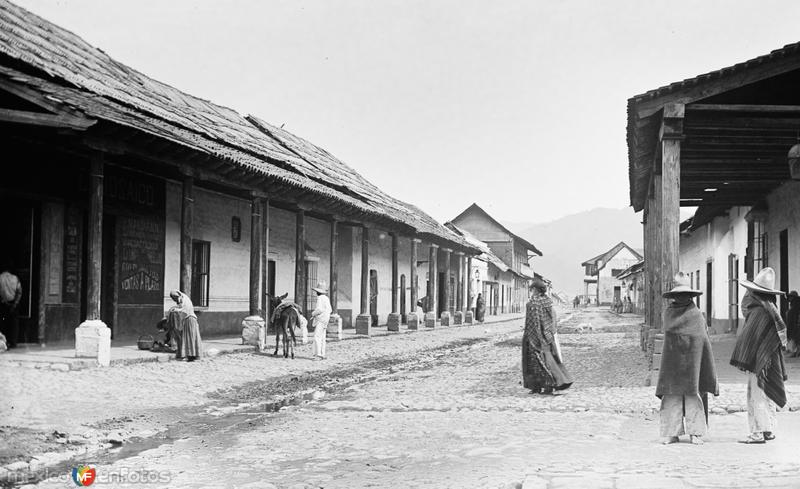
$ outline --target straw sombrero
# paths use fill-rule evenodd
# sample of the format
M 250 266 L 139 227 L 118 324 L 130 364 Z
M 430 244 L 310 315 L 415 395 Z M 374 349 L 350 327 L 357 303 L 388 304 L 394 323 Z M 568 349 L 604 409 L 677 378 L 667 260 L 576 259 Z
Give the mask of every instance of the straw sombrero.
M 317 284 L 317 286 L 312 288 L 312 290 L 318 293 L 323 294 L 327 294 L 328 292 L 327 285 L 323 282 L 321 282 Z
M 677 272 L 673 279 L 674 287 L 669 291 L 663 293 L 663 298 L 671 298 L 678 294 L 685 294 L 700 295 L 704 292 L 692 288 L 690 282 L 689 276 L 682 272 Z
M 744 279 L 740 279 L 739 281 L 741 285 L 751 291 L 775 295 L 782 295 L 785 293 L 775 289 L 775 271 L 770 267 L 764 267 L 756 276 L 753 281 L 751 281 Z

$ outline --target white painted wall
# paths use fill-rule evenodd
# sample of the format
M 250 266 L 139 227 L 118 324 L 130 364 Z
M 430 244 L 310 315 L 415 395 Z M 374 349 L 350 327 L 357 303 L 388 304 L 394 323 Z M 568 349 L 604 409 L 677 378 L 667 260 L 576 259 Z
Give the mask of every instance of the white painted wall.
M 781 274 L 787 272 L 789 273 L 789 290 L 800 290 L 800 181 L 788 181 L 769 195 L 767 199 L 769 211 L 769 217 L 767 225 L 768 239 L 768 264 L 776 270 L 776 287 L 779 287 Z M 789 267 L 788 271 L 780 270 L 779 239 L 780 230 L 788 229 L 788 248 L 789 252 L 788 263 Z

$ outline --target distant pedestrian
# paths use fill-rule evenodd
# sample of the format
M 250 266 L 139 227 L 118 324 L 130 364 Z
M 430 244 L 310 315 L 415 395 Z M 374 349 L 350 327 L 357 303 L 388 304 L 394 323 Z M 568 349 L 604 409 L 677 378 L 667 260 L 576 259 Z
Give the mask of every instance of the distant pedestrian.
M 573 300 L 573 308 L 577 308 L 579 306 L 580 302 L 580 298 L 579 296 L 575 296 Z
M 21 283 L 19 279 L 11 270 L 11 263 L 7 263 L 0 275 L 0 331 L 5 336 L 8 349 L 17 347 L 18 333 L 18 317 L 17 308 L 21 300 L 23 291 Z
M 786 315 L 785 321 L 787 329 L 787 337 L 788 341 L 787 352 L 791 357 L 796 357 L 800 355 L 800 296 L 798 296 L 798 292 L 793 290 L 788 295 L 788 309 Z
M 557 319 L 552 301 L 546 292 L 546 284 L 538 277 L 533 279 L 532 287 L 534 292 L 527 304 L 525 327 L 522 344 L 522 365 L 523 385 L 534 393 L 550 394 L 568 388 L 574 382 L 564 366 L 556 331 Z
M 712 351 L 705 320 L 692 299 L 703 292 L 691 288 L 689 277 L 681 271 L 674 278 L 674 287 L 662 296 L 672 300 L 663 312 L 664 336 L 663 349 L 656 394 L 661 399 L 660 418 L 660 433 L 664 444 L 678 443 L 680 435 L 689 434 L 692 444 L 703 444 L 703 438 L 707 431 L 707 420 L 706 406 L 708 392 L 719 396 L 719 390 Z
M 753 281 L 741 279 L 740 284 L 748 290 L 740 303 L 746 323 L 737 338 L 730 364 L 746 372 L 748 379 L 747 395 L 749 436 L 739 442 L 750 444 L 762 444 L 775 438 L 776 418 L 777 408 L 785 405 L 787 400 L 784 383 L 787 378 L 782 351 L 787 346 L 786 327 L 775 304 L 776 296 L 784 293 L 775 289 L 775 273 L 772 268 L 766 267 L 760 271 Z
M 486 308 L 484 299 L 481 293 L 478 293 L 476 300 L 475 314 L 475 318 L 479 323 L 483 323 L 484 321 Z
M 326 356 L 326 335 L 328 323 L 332 312 L 332 307 L 329 299 L 327 295 L 327 287 L 321 283 L 312 289 L 317 295 L 317 300 L 316 307 L 312 313 L 312 324 L 314 328 L 314 360 L 323 360 Z
M 167 321 L 176 334 L 177 345 L 176 358 L 187 358 L 187 361 L 194 361 L 202 355 L 202 344 L 197 317 L 195 313 L 191 299 L 184 293 L 178 290 L 174 290 L 170 292 L 170 296 L 176 304 L 168 311 Z

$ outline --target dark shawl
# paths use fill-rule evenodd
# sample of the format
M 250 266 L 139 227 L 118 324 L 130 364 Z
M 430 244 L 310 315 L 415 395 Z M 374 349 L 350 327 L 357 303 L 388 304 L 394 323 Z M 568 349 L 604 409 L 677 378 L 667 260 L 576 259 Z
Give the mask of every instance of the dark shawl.
M 660 398 L 664 395 L 694 395 L 707 392 L 719 396 L 719 390 L 712 351 L 703 316 L 692 300 L 687 303 L 672 303 L 664 310 L 663 321 L 665 329 L 663 349 L 656 394 Z
M 737 339 L 731 358 L 730 364 L 744 371 L 754 373 L 757 377 L 758 385 L 773 402 L 782 407 L 787 403 L 784 381 L 788 379 L 785 372 L 782 350 L 782 342 L 781 333 L 785 333 L 785 327 L 777 312 L 774 304 L 759 298 L 749 291 L 742 300 L 741 306 L 745 319 L 745 324 Z
M 536 350 L 541 350 L 546 346 L 552 345 L 554 341 L 555 327 L 555 321 L 552 300 L 544 294 L 534 293 L 527 305 L 525 328 L 523 337 L 523 341 L 527 343 Z

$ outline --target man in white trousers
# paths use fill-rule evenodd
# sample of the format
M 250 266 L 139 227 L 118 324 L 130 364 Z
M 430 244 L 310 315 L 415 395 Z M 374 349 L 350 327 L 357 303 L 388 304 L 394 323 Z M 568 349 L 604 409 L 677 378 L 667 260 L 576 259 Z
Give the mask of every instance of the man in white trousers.
M 320 360 L 325 359 L 326 352 L 325 348 L 326 344 L 326 333 L 327 327 L 332 311 L 332 307 L 329 299 L 327 295 L 327 288 L 322 282 L 312 289 L 317 295 L 317 300 L 316 307 L 312 313 L 312 324 L 314 328 L 314 360 Z

